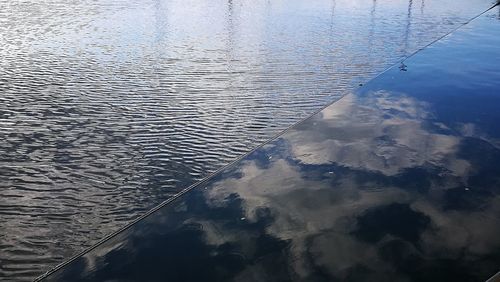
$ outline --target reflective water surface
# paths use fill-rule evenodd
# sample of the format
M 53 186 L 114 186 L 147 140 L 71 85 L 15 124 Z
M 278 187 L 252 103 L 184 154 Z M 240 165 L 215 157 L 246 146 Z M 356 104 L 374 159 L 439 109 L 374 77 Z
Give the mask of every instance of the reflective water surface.
M 0 279 L 28 280 L 80 250 L 248 150 L 257 144 L 343 94 L 392 64 L 459 26 L 491 5 L 491 0 L 261 0 L 105 0 L 101 1 L 21 0 L 0 0 Z M 346 147 L 339 147 L 338 152 L 351 165 L 379 166 L 384 162 L 376 157 L 345 155 Z M 425 160 L 424 156 L 410 148 L 394 162 L 409 162 L 410 155 Z M 389 163 L 383 172 L 400 171 Z M 313 158 L 307 151 L 302 156 L 305 162 Z M 296 145 L 297 155 L 306 148 Z
M 500 106 L 500 30 L 499 9 L 495 8 L 458 31 L 405 61 L 403 68 L 394 67 L 355 92 L 348 95 L 220 173 L 104 243 L 47 277 L 47 281 L 310 281 L 483 281 L 500 270 Z

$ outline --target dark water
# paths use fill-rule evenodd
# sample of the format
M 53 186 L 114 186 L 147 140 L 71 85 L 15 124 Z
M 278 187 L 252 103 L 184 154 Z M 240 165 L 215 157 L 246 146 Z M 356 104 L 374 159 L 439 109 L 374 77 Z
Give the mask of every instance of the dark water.
M 405 71 L 396 66 L 287 132 L 107 241 L 48 276 L 44 281 L 358 281 L 464 281 L 485 281 L 500 270 L 500 197 L 500 80 L 500 10 L 495 8 L 444 39 L 405 61 Z
M 29 279 L 99 239 L 165 199 L 327 103 L 340 97 L 359 83 L 365 81 L 392 64 L 452 30 L 484 10 L 491 4 L 489 0 L 379 1 L 364 0 L 266 1 L 188 1 L 0 1 L 0 278 Z

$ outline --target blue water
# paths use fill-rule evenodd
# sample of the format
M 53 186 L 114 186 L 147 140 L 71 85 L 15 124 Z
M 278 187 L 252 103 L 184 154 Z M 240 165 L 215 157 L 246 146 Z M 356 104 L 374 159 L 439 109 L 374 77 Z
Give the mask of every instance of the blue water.
M 410 1 L 332 0 L 232 1 L 212 0 L 78 1 L 18 1 L 0 0 L 0 154 L 0 279 L 28 280 L 118 228 L 157 204 L 292 124 L 342 95 L 399 60 L 454 29 L 491 5 L 490 0 L 428 0 Z

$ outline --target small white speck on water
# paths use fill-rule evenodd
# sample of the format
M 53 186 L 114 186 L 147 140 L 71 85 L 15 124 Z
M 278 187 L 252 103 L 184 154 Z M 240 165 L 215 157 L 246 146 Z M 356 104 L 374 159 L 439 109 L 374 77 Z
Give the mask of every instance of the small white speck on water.
M 245 220 L 246 218 L 245 217 L 241 217 L 240 220 Z
M 465 190 L 468 191 L 471 189 L 469 187 L 465 187 Z

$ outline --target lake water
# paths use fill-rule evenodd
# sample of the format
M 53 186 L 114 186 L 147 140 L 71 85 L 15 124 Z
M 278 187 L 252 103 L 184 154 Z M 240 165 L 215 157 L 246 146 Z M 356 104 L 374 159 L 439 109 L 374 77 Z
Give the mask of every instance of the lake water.
M 319 282 L 330 281 L 364 282 L 368 281 L 455 282 L 499 281 L 500 249 L 500 116 L 500 63 L 500 20 L 499 7 L 495 7 L 404 62 L 405 72 L 397 65 L 282 134 L 148 215 L 87 252 L 42 277 L 38 282 L 67 281 L 202 281 L 206 282 L 275 281 Z M 497 273 L 496 279 L 487 280 Z
M 61 1 L 0 0 L 0 279 L 29 280 L 64 260 L 257 145 L 368 80 L 388 67 L 451 31 L 491 6 L 490 0 L 386 0 L 287 0 L 246 1 L 230 0 Z

